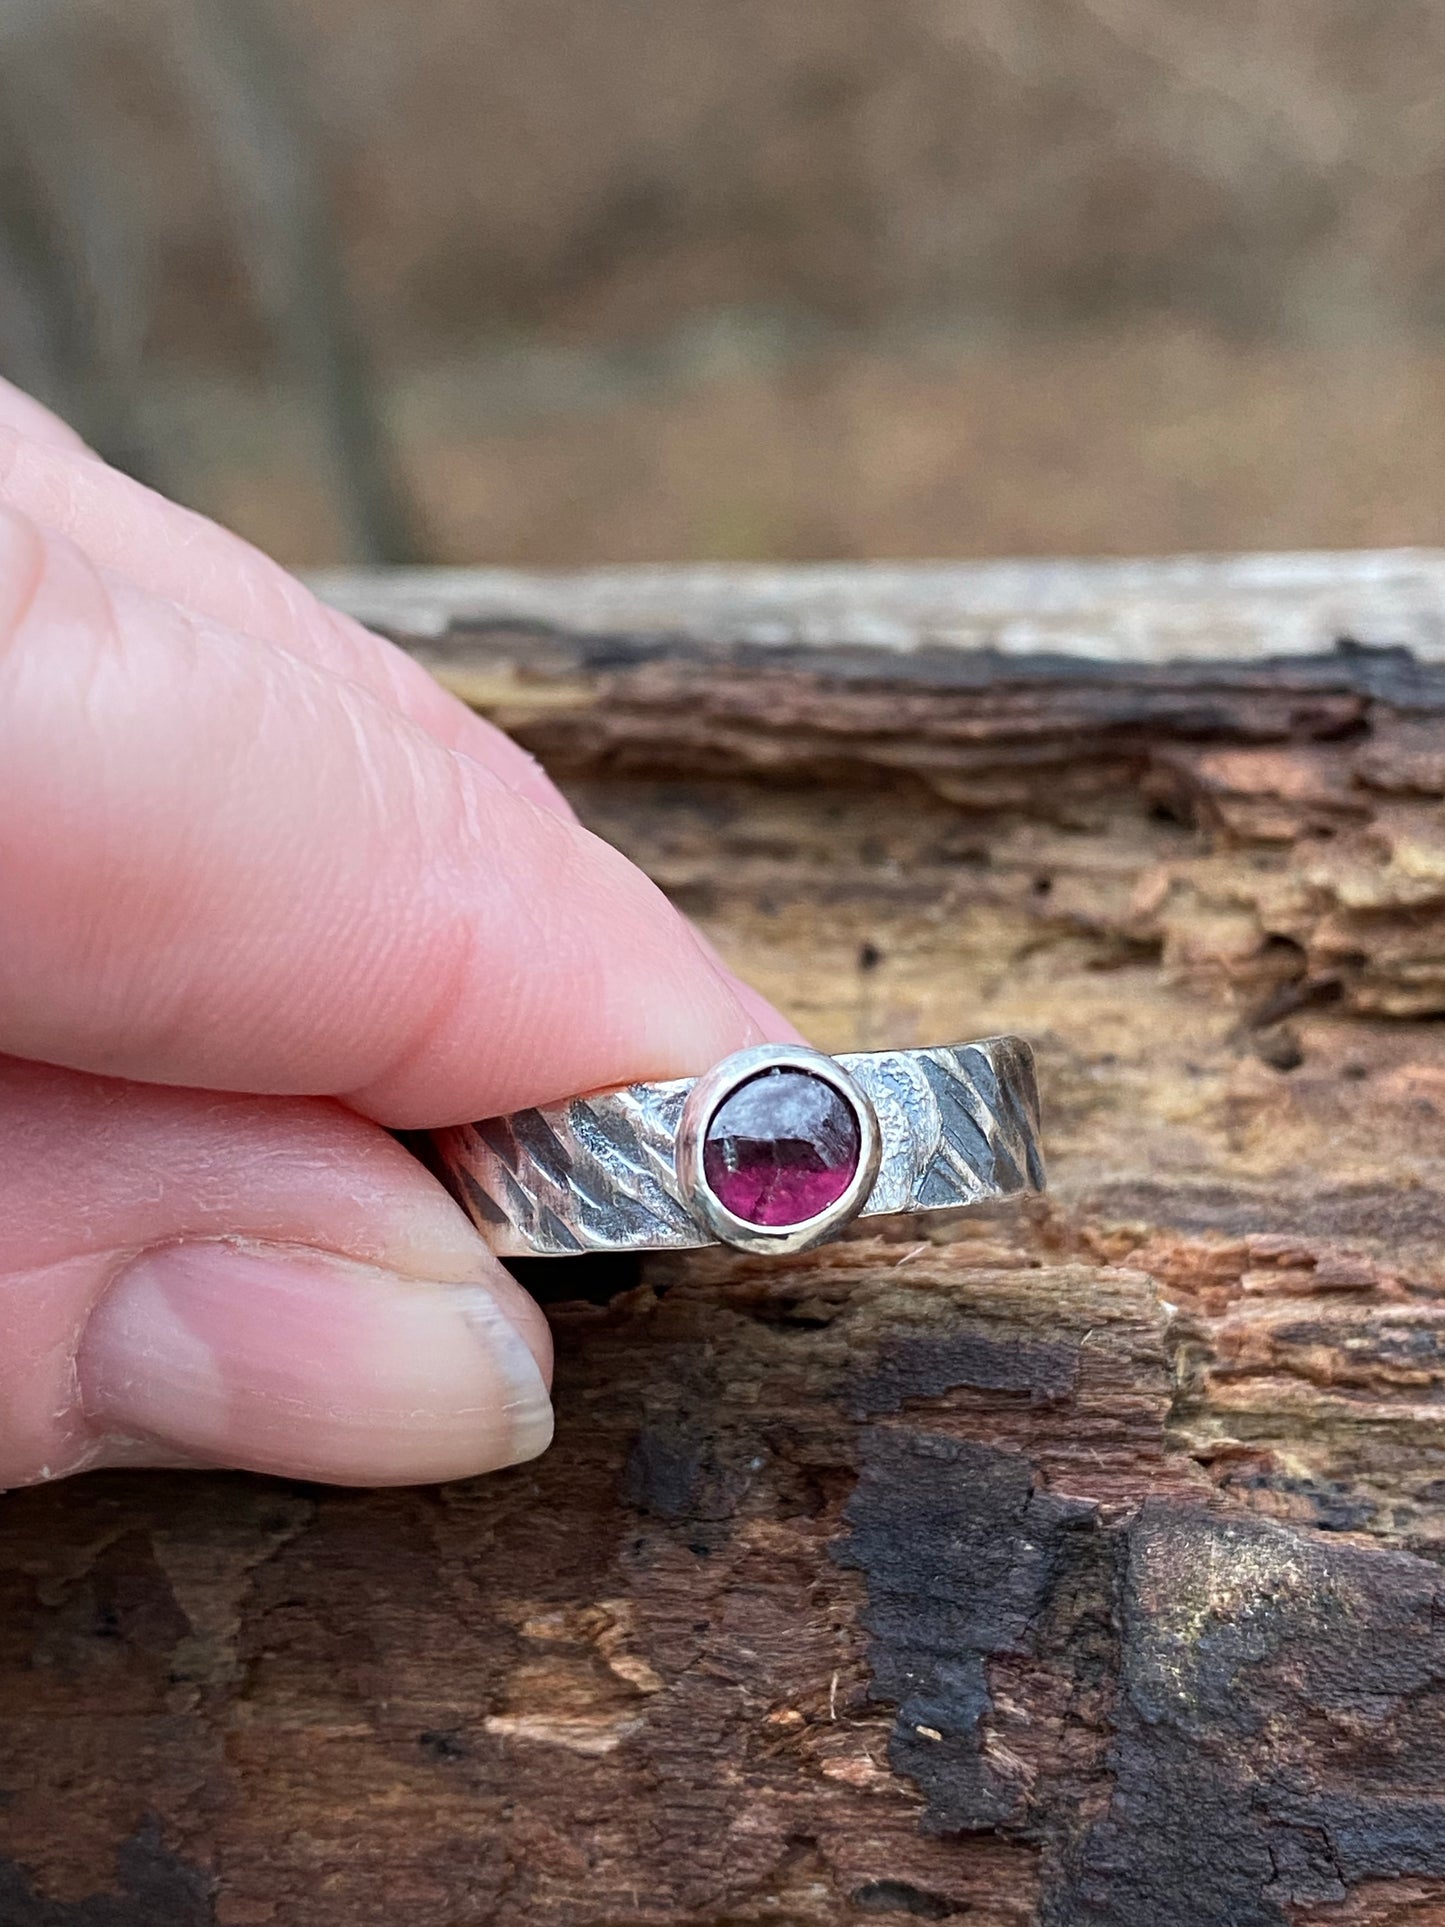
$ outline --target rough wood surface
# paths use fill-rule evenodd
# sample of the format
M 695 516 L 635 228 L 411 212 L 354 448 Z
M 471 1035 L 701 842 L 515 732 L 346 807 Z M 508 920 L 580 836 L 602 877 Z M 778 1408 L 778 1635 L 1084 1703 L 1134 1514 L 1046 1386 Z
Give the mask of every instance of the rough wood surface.
M 0 1504 L 0 1927 L 463 1927 L 738 1927 L 961 1919 L 981 1927 L 1445 1927 L 1445 652 L 1445 561 L 1327 558 L 1076 569 L 682 581 L 334 584 L 550 760 L 587 818 L 639 858 L 822 1044 L 837 1048 L 1018 1029 L 1038 1043 L 1055 1189 L 1047 1205 L 861 1237 L 795 1261 L 696 1256 L 541 1268 L 558 1338 L 559 1444 L 536 1467 L 431 1493 L 341 1494 L 240 1478 L 106 1475 Z

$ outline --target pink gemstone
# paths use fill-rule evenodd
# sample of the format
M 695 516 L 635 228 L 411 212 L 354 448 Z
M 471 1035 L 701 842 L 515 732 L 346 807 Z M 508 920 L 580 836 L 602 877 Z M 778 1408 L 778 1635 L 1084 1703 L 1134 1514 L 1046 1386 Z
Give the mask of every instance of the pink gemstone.
M 816 1216 L 843 1195 L 857 1172 L 861 1149 L 859 1125 L 852 1106 L 830 1083 L 805 1071 L 781 1068 L 763 1072 L 740 1086 L 714 1112 L 704 1137 L 704 1176 L 718 1200 L 739 1219 L 762 1226 L 791 1226 Z

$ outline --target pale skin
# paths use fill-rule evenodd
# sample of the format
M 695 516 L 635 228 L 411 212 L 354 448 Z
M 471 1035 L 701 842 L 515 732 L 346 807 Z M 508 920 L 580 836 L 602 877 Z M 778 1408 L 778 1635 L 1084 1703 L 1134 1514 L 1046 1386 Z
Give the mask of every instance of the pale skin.
M 741 1046 L 797 1033 L 725 969 L 644 876 L 578 824 L 557 789 L 522 750 L 450 697 L 398 649 L 320 604 L 282 570 L 232 535 L 110 470 L 33 400 L 0 382 L 0 1370 L 0 1490 L 108 1465 L 213 1464 L 350 1484 L 411 1483 L 469 1475 L 531 1458 L 549 1441 L 551 1353 L 546 1323 L 437 1182 L 390 1136 L 643 1078 L 695 1073 Z

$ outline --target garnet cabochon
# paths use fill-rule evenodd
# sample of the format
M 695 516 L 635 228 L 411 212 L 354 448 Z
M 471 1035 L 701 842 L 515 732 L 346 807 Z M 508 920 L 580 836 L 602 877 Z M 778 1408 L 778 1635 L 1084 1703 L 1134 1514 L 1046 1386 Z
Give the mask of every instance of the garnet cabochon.
M 851 1103 L 827 1080 L 800 1069 L 780 1067 L 762 1072 L 737 1087 L 714 1111 L 704 1135 L 703 1168 L 706 1181 L 719 1202 L 739 1220 L 765 1227 L 793 1226 L 819 1215 L 846 1193 L 858 1170 L 862 1144 L 859 1121 Z

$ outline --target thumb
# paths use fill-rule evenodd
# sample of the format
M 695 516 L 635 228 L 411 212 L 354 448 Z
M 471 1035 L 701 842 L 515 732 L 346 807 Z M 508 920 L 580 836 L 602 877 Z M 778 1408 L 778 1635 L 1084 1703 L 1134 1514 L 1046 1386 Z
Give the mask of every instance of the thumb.
M 0 1339 L 0 1489 L 104 1464 L 208 1463 L 342 1483 L 416 1483 L 486 1471 L 536 1455 L 550 1440 L 550 1339 L 541 1313 L 486 1249 L 439 1184 L 386 1133 L 328 1100 L 256 1099 L 131 1084 L 0 1058 Z

